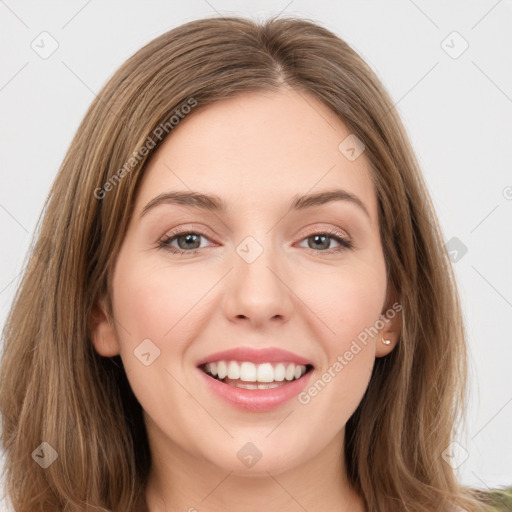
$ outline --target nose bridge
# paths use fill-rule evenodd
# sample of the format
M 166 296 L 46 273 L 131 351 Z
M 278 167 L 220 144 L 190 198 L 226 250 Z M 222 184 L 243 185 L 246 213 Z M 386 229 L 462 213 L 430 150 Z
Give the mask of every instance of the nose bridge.
M 236 247 L 233 261 L 234 267 L 231 273 L 229 290 L 225 301 L 226 313 L 233 318 L 243 316 L 258 324 L 277 316 L 284 318 L 289 316 L 291 305 L 290 292 L 283 281 L 284 266 L 281 261 L 279 249 L 274 246 L 273 237 L 273 231 L 262 227 L 243 238 Z
M 274 245 L 272 238 L 272 232 L 268 233 L 261 231 L 252 235 L 247 235 L 236 247 L 237 258 L 235 260 L 235 273 L 237 281 L 243 282 L 246 289 L 251 288 L 253 293 L 257 295 L 264 291 L 267 293 L 275 293 L 280 291 L 281 285 L 275 274 L 277 268 L 281 267 L 278 256 L 279 251 Z

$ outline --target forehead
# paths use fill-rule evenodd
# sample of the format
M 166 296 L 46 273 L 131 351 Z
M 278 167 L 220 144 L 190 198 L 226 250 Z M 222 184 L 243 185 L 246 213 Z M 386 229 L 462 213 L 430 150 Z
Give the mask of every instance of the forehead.
M 349 160 L 338 146 L 351 135 L 350 129 L 331 111 L 312 95 L 292 90 L 279 92 L 247 93 L 196 109 L 175 127 L 150 161 L 141 184 L 136 209 L 140 212 L 148 201 L 163 192 L 174 191 L 195 191 L 214 194 L 225 200 L 230 208 L 255 208 L 272 209 L 274 205 L 281 208 L 296 195 L 341 188 L 357 196 L 364 202 L 372 219 L 376 219 L 377 211 L 376 198 L 369 163 L 364 153 L 354 160 Z

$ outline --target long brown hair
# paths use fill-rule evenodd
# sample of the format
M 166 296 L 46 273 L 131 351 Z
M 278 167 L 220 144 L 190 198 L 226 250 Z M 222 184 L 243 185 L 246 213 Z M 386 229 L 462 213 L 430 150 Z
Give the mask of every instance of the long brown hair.
M 389 356 L 377 359 L 367 392 L 346 426 L 345 454 L 350 482 L 364 498 L 369 512 L 426 512 L 455 510 L 457 506 L 474 512 L 484 510 L 474 491 L 459 485 L 453 469 L 441 456 L 453 438 L 466 402 L 466 341 L 457 289 L 434 208 L 406 134 L 390 97 L 372 70 L 349 45 L 328 30 L 306 19 L 276 18 L 260 23 L 238 17 L 198 19 L 180 26 L 156 38 L 127 60 L 98 94 L 81 123 L 48 196 L 24 275 L 5 326 L 0 398 L 7 492 L 17 512 L 98 511 L 126 512 L 144 509 L 144 490 L 151 461 L 141 407 L 131 391 L 120 357 L 103 358 L 93 349 L 88 319 L 94 304 L 104 296 L 111 316 L 109 279 L 130 218 L 138 186 L 149 159 L 172 129 L 171 118 L 192 104 L 196 109 L 248 91 L 276 91 L 284 86 L 314 95 L 336 114 L 364 144 L 378 198 L 380 231 L 390 284 L 398 293 L 403 307 L 403 326 L 398 344 Z M 46 469 L 35 463 L 38 451 L 58 457 Z

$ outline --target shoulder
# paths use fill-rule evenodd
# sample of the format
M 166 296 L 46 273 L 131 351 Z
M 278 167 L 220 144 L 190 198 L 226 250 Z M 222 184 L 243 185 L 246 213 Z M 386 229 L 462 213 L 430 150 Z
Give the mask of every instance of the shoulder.
M 489 506 L 489 512 L 510 512 L 512 509 L 512 487 L 507 488 L 499 489 L 491 489 L 485 493 L 485 497 L 483 497 L 482 501 Z
M 512 510 L 512 487 L 500 490 L 493 489 L 490 493 L 491 502 L 490 503 L 493 511 L 498 512 L 507 512 Z
M 486 490 L 477 489 L 473 489 L 473 495 L 480 503 L 484 505 L 487 512 L 512 512 L 512 487 L 499 489 L 495 488 Z M 458 506 L 453 509 L 453 512 L 472 512 L 459 506 Z

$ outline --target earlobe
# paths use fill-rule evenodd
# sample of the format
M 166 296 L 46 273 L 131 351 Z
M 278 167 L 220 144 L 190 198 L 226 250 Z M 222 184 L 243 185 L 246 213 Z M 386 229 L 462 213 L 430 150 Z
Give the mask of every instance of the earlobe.
M 376 338 L 376 357 L 382 357 L 388 355 L 394 349 L 398 342 L 401 333 L 402 321 L 402 307 L 399 301 L 395 300 L 390 307 L 386 308 L 382 314 L 384 326 L 379 332 Z
M 393 350 L 396 345 L 398 340 L 398 336 L 381 335 L 377 341 L 375 357 L 383 357 L 389 354 Z
M 89 324 L 91 339 L 97 353 L 105 357 L 111 357 L 120 354 L 120 346 L 117 338 L 117 334 L 106 313 L 103 301 L 99 300 L 92 308 L 89 318 Z

